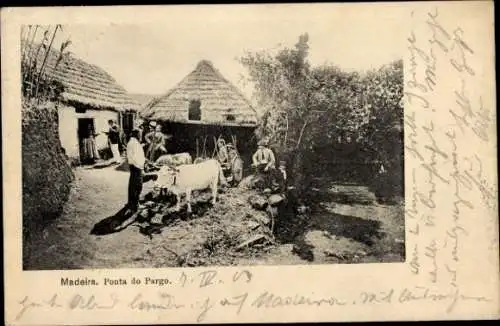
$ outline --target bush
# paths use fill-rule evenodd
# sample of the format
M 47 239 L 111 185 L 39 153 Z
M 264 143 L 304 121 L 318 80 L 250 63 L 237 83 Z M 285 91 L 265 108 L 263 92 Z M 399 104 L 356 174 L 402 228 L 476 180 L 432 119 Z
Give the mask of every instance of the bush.
M 312 66 L 308 61 L 308 34 L 303 34 L 293 48 L 286 47 L 275 53 L 264 51 L 253 53 L 246 53 L 240 60 L 243 66 L 248 69 L 250 82 L 254 84 L 254 94 L 259 106 L 264 109 L 260 125 L 256 132 L 256 137 L 269 139 L 273 149 L 279 155 L 284 153 L 289 167 L 289 174 L 297 188 L 305 190 L 311 185 L 311 175 L 320 176 L 328 171 L 335 178 L 343 177 L 348 182 L 359 182 L 370 185 L 377 174 L 380 165 L 394 167 L 388 170 L 387 185 L 400 185 L 403 179 L 401 164 L 395 161 L 402 159 L 403 151 L 402 133 L 403 119 L 403 60 L 397 60 L 372 71 L 362 73 L 345 71 L 331 64 Z
M 69 195 L 70 187 L 74 177 L 72 170 L 61 145 L 58 133 L 58 123 L 57 108 L 53 103 L 37 104 L 24 101 L 22 108 L 22 180 L 23 190 L 22 194 L 23 220 L 23 237 L 26 241 L 32 236 L 36 236 L 41 227 L 48 221 L 58 216 Z

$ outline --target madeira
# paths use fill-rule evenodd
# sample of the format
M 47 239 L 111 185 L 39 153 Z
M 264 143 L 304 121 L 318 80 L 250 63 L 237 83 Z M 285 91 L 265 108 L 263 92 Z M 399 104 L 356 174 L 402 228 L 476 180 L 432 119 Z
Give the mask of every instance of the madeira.
M 98 284 L 96 280 L 95 279 L 83 278 L 78 278 L 74 279 L 65 277 L 67 278 L 61 278 L 61 286 L 97 286 Z

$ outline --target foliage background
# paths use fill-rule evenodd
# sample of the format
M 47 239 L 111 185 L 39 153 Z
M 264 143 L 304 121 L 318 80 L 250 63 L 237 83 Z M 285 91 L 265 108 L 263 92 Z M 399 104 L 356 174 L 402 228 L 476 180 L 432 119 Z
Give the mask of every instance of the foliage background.
M 254 95 L 259 106 L 264 112 L 261 125 L 257 132 L 257 137 L 269 139 L 271 146 L 280 159 L 287 162 L 296 187 L 306 191 L 315 177 L 327 176 L 341 181 L 364 183 L 370 186 L 382 184 L 385 189 L 374 189 L 379 192 L 389 190 L 392 195 L 402 195 L 403 188 L 403 60 L 398 60 L 368 72 L 347 72 L 333 65 L 311 66 L 308 60 L 309 48 L 309 34 L 302 34 L 294 47 L 285 47 L 272 54 L 268 51 L 248 52 L 239 60 L 249 71 L 249 81 L 255 85 Z M 380 174 L 382 165 L 385 172 Z

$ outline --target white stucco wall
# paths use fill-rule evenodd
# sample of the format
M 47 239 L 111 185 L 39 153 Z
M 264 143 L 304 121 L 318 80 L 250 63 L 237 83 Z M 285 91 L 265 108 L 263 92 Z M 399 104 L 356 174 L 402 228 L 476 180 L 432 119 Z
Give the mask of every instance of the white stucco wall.
M 74 108 L 65 106 L 59 106 L 58 111 L 59 135 L 61 142 L 62 147 L 65 149 L 67 155 L 72 158 L 79 157 L 78 138 L 77 122 Z
M 69 106 L 63 106 L 61 105 L 58 110 L 59 120 L 59 132 L 61 143 L 66 152 L 69 157 L 78 158 L 79 154 L 78 125 L 78 118 L 94 118 L 95 130 L 99 134 L 96 138 L 97 147 L 100 149 L 107 147 L 107 136 L 103 132 L 108 130 L 108 120 L 112 119 L 118 122 L 119 116 L 117 112 L 108 110 L 88 110 L 84 113 L 76 113 L 74 108 Z

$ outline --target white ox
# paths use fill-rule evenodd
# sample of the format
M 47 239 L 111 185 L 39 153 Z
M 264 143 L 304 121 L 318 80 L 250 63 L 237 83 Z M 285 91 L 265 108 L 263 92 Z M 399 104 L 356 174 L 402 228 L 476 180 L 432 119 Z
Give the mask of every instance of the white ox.
M 173 166 L 177 166 L 185 164 L 192 164 L 192 158 L 190 154 L 188 153 L 179 153 L 175 154 L 168 154 L 160 156 L 155 162 L 155 165 L 160 166 L 170 165 Z
M 222 169 L 219 162 L 215 159 L 211 159 L 200 163 L 181 165 L 176 167 L 170 166 L 163 166 L 158 173 L 158 177 L 154 185 L 155 189 L 166 189 L 175 195 L 177 200 L 176 209 L 180 211 L 180 200 L 182 194 L 186 194 L 187 208 L 188 213 L 192 212 L 190 203 L 192 191 L 201 190 L 210 188 L 212 192 L 212 204 L 216 204 L 216 198 L 218 190 L 218 184 L 220 179 L 221 184 L 226 185 L 227 183 L 224 177 Z

